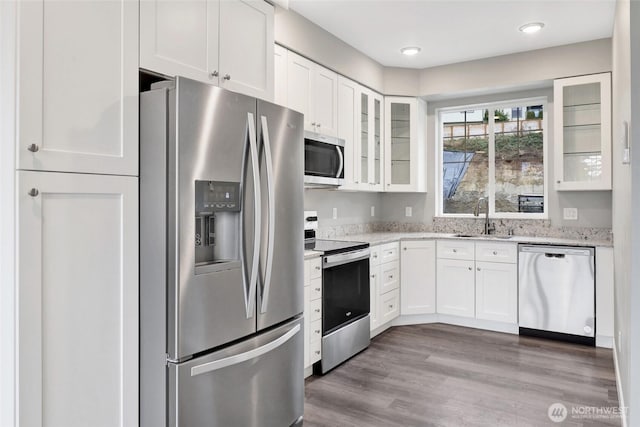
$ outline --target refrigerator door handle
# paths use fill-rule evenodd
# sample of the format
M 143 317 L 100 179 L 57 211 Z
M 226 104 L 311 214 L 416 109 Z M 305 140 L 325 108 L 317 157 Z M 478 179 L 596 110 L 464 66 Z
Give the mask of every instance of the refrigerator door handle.
M 260 312 L 264 313 L 267 311 L 271 281 L 271 277 L 273 260 L 275 221 L 275 201 L 273 177 L 273 169 L 270 139 L 267 119 L 265 116 L 261 116 L 262 133 L 264 144 L 265 163 L 266 169 L 268 201 L 268 214 L 267 247 L 265 274 L 262 292 L 262 302 Z
M 338 154 L 339 160 L 339 164 L 338 171 L 336 175 L 336 178 L 340 178 L 343 170 L 344 164 L 344 159 L 342 151 L 342 147 L 338 146 L 336 146 L 336 149 Z
M 258 277 L 260 248 L 261 244 L 261 200 L 258 151 L 255 127 L 254 115 L 251 113 L 247 113 L 247 131 L 249 138 L 249 148 L 251 157 L 254 192 L 254 242 L 252 263 L 249 282 L 249 291 L 245 302 L 247 319 L 253 317 L 254 307 L 256 296 L 256 292 Z
M 192 377 L 228 367 L 234 365 L 253 359 L 257 358 L 276 349 L 288 341 L 300 331 L 300 324 L 298 323 L 290 330 L 278 338 L 264 345 L 243 353 L 195 366 L 191 368 L 191 375 Z

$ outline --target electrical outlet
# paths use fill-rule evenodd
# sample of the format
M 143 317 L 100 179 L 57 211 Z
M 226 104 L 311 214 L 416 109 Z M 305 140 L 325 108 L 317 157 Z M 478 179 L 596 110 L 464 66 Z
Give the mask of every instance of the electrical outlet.
M 412 207 L 408 206 L 406 207 L 405 208 L 405 216 L 407 217 L 411 217 L 412 215 Z
M 372 218 L 373 217 L 375 216 L 375 206 L 371 206 L 370 214 Z
M 577 220 L 578 218 L 578 212 L 577 208 L 564 208 L 563 212 L 563 216 L 564 220 Z
M 333 210 L 332 216 L 334 220 L 338 218 L 338 211 L 336 207 L 334 207 Z

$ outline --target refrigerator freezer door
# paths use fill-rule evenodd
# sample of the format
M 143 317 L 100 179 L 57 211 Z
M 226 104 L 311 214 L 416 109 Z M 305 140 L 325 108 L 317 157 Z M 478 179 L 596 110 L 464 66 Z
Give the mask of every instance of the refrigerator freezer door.
M 302 319 L 300 318 L 246 341 L 209 355 L 175 365 L 169 364 L 169 387 L 170 393 L 169 426 L 176 427 L 206 426 L 213 427 L 241 426 L 246 427 L 286 427 L 296 422 L 303 415 L 303 336 Z
M 251 160 L 258 156 L 255 134 L 255 99 L 188 79 L 177 77 L 175 108 L 170 109 L 170 123 L 176 123 L 169 131 L 168 178 L 168 296 L 168 352 L 170 360 L 178 361 L 186 357 L 233 341 L 255 332 L 256 328 L 255 307 L 255 294 L 250 284 L 254 254 L 253 242 L 260 241 L 255 234 L 254 218 L 260 205 L 254 202 L 254 173 L 259 166 Z M 227 240 L 235 233 L 235 259 L 202 265 L 196 257 L 197 248 L 195 210 L 197 182 L 227 182 L 238 191 L 245 202 L 240 202 L 242 211 L 226 212 L 213 220 L 221 224 L 238 224 L 237 227 L 224 225 L 224 230 L 218 230 L 213 237 L 216 249 L 223 234 Z M 208 191 L 215 192 L 217 187 L 211 183 Z M 242 232 L 247 236 L 240 245 Z M 251 226 L 240 227 L 241 221 Z
M 274 104 L 258 100 L 257 117 L 258 137 L 261 148 L 260 160 L 262 207 L 262 228 L 260 268 L 257 308 L 258 330 L 277 324 L 302 312 L 304 304 L 303 299 L 303 256 L 304 252 L 303 217 L 303 164 L 304 160 L 303 115 Z
M 589 337 L 595 337 L 595 311 L 594 262 L 593 249 L 545 246 L 528 246 L 522 245 L 519 254 L 519 327 Z

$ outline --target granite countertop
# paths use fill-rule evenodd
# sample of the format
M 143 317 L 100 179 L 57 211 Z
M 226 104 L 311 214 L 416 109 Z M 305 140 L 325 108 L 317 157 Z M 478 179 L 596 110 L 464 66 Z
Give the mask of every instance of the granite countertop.
M 441 239 L 456 239 L 463 240 L 525 243 L 557 245 L 586 246 L 590 246 L 613 247 L 613 243 L 609 241 L 578 239 L 572 239 L 552 237 L 514 236 L 508 237 L 491 235 L 487 236 L 481 235 L 474 235 L 471 237 L 458 237 L 452 233 L 418 232 L 373 232 L 369 233 L 340 236 L 337 236 L 331 240 L 354 241 L 359 241 L 366 242 L 372 245 L 382 244 L 402 240 Z

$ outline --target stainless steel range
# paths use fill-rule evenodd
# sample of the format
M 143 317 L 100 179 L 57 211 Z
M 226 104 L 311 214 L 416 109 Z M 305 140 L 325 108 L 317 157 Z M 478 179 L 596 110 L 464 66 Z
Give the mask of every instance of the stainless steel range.
M 305 211 L 305 248 L 323 252 L 322 263 L 323 270 L 322 321 L 322 360 L 314 365 L 314 373 L 324 374 L 346 360 L 368 347 L 370 340 L 370 303 L 369 260 L 370 252 L 368 243 L 315 239 L 315 229 L 317 225 L 317 213 L 313 211 Z

